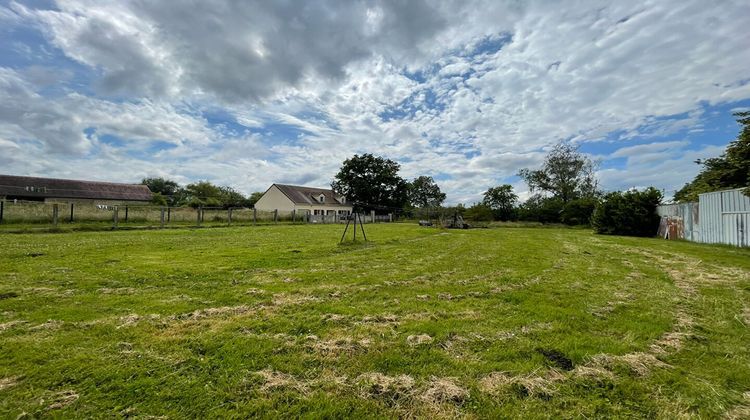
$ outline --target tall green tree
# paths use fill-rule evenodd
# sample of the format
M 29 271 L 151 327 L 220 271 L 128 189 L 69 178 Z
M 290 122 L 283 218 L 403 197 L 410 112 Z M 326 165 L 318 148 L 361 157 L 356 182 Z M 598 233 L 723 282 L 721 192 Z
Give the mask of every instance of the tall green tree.
M 187 204 L 192 207 L 204 206 L 215 207 L 222 206 L 223 204 L 222 199 L 223 193 L 220 187 L 215 185 L 208 181 L 197 181 L 199 182 L 188 184 L 186 188 L 185 188 L 187 196 Z
M 446 194 L 442 192 L 437 184 L 432 177 L 426 176 L 419 176 L 409 183 L 408 190 L 409 201 L 412 206 L 420 208 L 438 207 L 446 200 Z
M 483 204 L 492 209 L 495 218 L 505 221 L 514 219 L 515 217 L 518 198 L 517 194 L 514 193 L 512 185 L 507 184 L 506 184 L 495 187 L 491 187 L 484 193 Z
M 219 198 L 222 206 L 226 208 L 233 207 L 250 207 L 250 204 L 248 198 L 238 191 L 237 191 L 231 187 L 225 186 L 218 187 L 220 193 Z
M 402 208 L 408 201 L 408 182 L 398 175 L 400 166 L 397 162 L 370 154 L 355 155 L 344 161 L 331 186 L 336 193 L 345 196 L 348 202 L 354 203 L 354 207 L 359 210 L 380 209 L 389 209 Z
M 727 148 L 721 156 L 697 161 L 703 167 L 697 176 L 675 193 L 674 200 L 681 202 L 698 201 L 698 194 L 724 189 L 746 187 L 744 193 L 750 197 L 750 111 L 741 111 L 733 114 L 736 118 L 741 128 L 737 138 L 728 144 Z
M 533 170 L 526 168 L 521 170 L 518 175 L 529 185 L 531 192 L 540 191 L 548 193 L 566 203 L 576 199 L 598 195 L 598 182 L 595 176 L 596 163 L 578 151 L 577 147 L 561 142 L 554 147 L 546 157 L 541 169 Z
M 149 177 L 142 180 L 141 184 L 146 185 L 154 194 L 154 203 L 161 205 L 177 206 L 182 204 L 185 198 L 185 190 L 175 181 L 160 177 Z

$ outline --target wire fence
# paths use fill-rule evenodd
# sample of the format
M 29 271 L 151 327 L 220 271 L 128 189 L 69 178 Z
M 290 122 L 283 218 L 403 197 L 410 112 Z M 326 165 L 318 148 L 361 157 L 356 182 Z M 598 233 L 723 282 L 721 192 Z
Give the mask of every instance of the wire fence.
M 148 205 L 111 205 L 80 202 L 68 203 L 27 202 L 15 201 L 0 201 L 0 230 L 73 227 L 108 228 L 147 228 L 237 226 L 279 224 L 320 224 L 345 222 L 349 216 L 344 214 L 314 214 L 308 210 L 296 210 L 288 211 L 280 210 L 266 211 L 247 208 L 193 207 L 167 207 Z M 377 215 L 373 213 L 361 216 L 365 223 L 394 221 L 392 215 Z

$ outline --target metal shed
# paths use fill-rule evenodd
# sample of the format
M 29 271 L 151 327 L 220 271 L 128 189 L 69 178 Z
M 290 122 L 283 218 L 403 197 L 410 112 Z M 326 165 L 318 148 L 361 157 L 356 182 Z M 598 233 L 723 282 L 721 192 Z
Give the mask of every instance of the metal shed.
M 657 208 L 657 212 L 662 218 L 658 233 L 659 236 L 669 239 L 683 239 L 696 242 L 716 244 L 725 244 L 743 247 L 750 247 L 750 197 L 744 195 L 742 188 L 700 194 L 698 203 L 686 203 L 662 205 Z
M 701 229 L 700 242 L 729 244 L 736 246 L 750 246 L 750 197 L 743 194 L 742 189 L 734 189 L 703 194 L 699 194 L 700 231 Z

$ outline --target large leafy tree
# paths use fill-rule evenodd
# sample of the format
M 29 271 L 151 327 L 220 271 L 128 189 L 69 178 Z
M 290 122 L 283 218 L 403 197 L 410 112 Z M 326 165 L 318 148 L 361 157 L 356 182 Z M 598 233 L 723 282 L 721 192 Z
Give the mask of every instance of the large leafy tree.
M 529 186 L 532 192 L 537 191 L 546 192 L 565 203 L 584 197 L 595 197 L 598 193 L 598 184 L 595 174 L 596 164 L 586 156 L 578 151 L 577 147 L 564 143 L 558 143 L 546 157 L 541 169 L 533 170 L 526 168 L 519 171 L 519 175 Z
M 446 200 L 446 194 L 442 192 L 437 184 L 432 177 L 426 176 L 420 176 L 414 179 L 408 186 L 408 191 L 409 201 L 412 206 L 420 208 L 438 207 Z
M 694 180 L 688 183 L 674 195 L 675 200 L 681 202 L 696 201 L 699 194 L 723 189 L 748 187 L 744 191 L 746 195 L 750 196 L 750 111 L 742 111 L 734 114 L 741 128 L 737 138 L 728 145 L 722 156 L 697 161 L 695 162 L 704 166 Z
M 497 219 L 505 221 L 513 219 L 515 216 L 516 207 L 518 200 L 518 196 L 514 193 L 512 185 L 507 184 L 506 184 L 495 187 L 491 187 L 484 193 L 483 204 L 492 209 L 494 214 Z
M 632 190 L 621 192 L 612 192 L 605 195 L 597 206 L 590 220 L 596 233 L 605 234 L 639 236 L 647 237 L 655 235 L 659 226 L 660 218 L 656 211 L 663 198 L 662 193 L 654 187 L 649 187 L 642 191 Z
M 144 178 L 141 183 L 147 186 L 154 194 L 154 203 L 162 205 L 176 206 L 182 204 L 185 198 L 185 190 L 175 181 L 160 177 L 150 177 L 148 178 Z
M 187 199 L 187 204 L 192 207 L 205 206 L 217 207 L 223 205 L 222 198 L 223 193 L 221 187 L 215 185 L 208 181 L 200 181 L 186 185 Z
M 331 186 L 336 193 L 345 196 L 349 202 L 354 203 L 354 207 L 359 210 L 379 209 L 383 210 L 401 208 L 408 202 L 408 183 L 397 174 L 401 166 L 394 161 L 370 154 L 354 155 L 354 156 L 344 161 Z
M 220 192 L 219 199 L 222 206 L 226 208 L 233 207 L 250 207 L 249 199 L 241 193 L 230 187 L 225 186 L 218 187 Z

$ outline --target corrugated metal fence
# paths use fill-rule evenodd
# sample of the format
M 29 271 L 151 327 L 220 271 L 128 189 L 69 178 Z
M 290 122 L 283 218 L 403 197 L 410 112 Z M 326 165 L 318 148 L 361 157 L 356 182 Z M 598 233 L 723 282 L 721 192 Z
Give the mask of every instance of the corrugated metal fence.
M 744 247 L 750 246 L 750 197 L 743 194 L 742 189 L 729 190 L 700 194 L 698 203 L 675 204 L 659 206 L 657 210 L 662 219 L 658 234 L 662 237 L 670 239 L 684 239 L 696 242 L 720 244 L 726 244 Z

